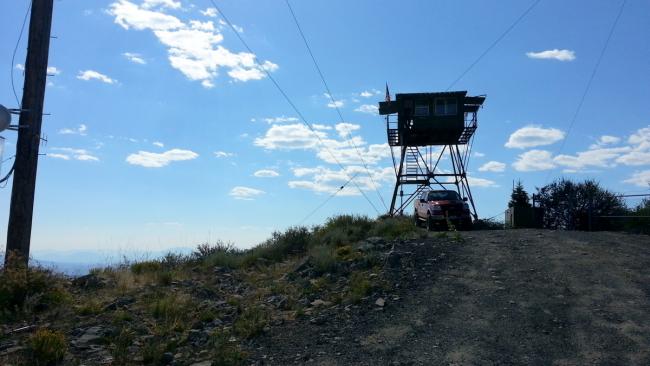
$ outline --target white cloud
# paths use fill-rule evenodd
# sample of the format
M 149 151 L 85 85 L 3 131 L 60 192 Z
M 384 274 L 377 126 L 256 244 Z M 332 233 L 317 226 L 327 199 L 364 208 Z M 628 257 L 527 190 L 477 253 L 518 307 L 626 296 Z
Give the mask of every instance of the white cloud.
M 109 13 L 115 17 L 115 22 L 127 30 L 131 28 L 138 30 L 150 29 L 153 30 L 165 30 L 178 29 L 184 27 L 184 24 L 176 17 L 159 12 L 148 10 L 126 0 L 119 0 L 109 5 Z
M 65 154 L 55 153 L 48 153 L 45 155 L 49 158 L 53 158 L 65 160 L 70 160 L 70 156 Z
M 599 143 L 604 145 L 609 144 L 615 144 L 619 142 L 620 142 L 621 139 L 618 137 L 608 135 L 604 135 L 600 137 L 599 142 Z
M 360 129 L 361 127 L 360 125 L 343 122 L 335 125 L 335 129 L 338 133 L 340 137 L 344 138 L 349 137 L 352 133 L 352 132 Z
M 317 130 L 332 130 L 332 127 L 327 125 L 317 124 L 312 124 L 311 127 Z
M 15 67 L 17 70 L 24 71 L 25 69 L 24 65 L 19 63 L 15 65 Z
M 480 158 L 485 157 L 485 154 L 477 151 L 476 151 L 471 154 L 475 157 Z
M 233 198 L 241 200 L 252 200 L 257 197 L 261 195 L 265 194 L 265 192 L 261 190 L 248 187 L 241 186 L 237 186 L 232 188 L 229 194 Z
M 296 149 L 311 149 L 316 147 L 319 143 L 318 138 L 324 138 L 327 136 L 324 132 L 316 131 L 313 132 L 303 124 L 288 124 L 286 125 L 272 125 L 266 133 L 264 137 L 259 137 L 254 140 L 254 145 L 268 149 L 283 149 L 287 150 Z
M 154 141 L 152 144 L 155 146 L 163 148 L 161 147 L 164 147 L 164 144 L 163 143 L 158 141 Z
M 484 171 L 491 172 L 502 172 L 506 169 L 506 164 L 496 161 L 489 161 L 481 166 L 478 170 L 484 172 Z
M 284 116 L 277 117 L 263 118 L 263 121 L 270 124 L 284 123 L 291 122 L 298 122 L 299 120 L 298 118 L 294 117 L 287 117 L 283 115 Z
M 616 162 L 626 165 L 633 166 L 646 165 L 650 165 L 650 151 L 632 151 L 628 153 L 621 156 L 616 159 Z
M 515 170 L 524 172 L 531 171 L 549 170 L 555 167 L 552 159 L 552 155 L 549 151 L 543 150 L 530 150 L 518 156 L 518 160 L 511 165 L 515 168 Z
M 372 89 L 369 91 L 370 90 L 365 90 L 360 93 L 359 92 L 359 96 L 366 98 L 372 97 L 372 96 L 381 94 L 381 91 L 380 91 L 376 89 Z
M 216 17 L 218 13 L 216 8 L 212 7 L 210 7 L 203 10 L 199 12 L 202 14 L 208 17 Z
M 364 113 L 371 114 L 375 115 L 378 114 L 378 108 L 376 105 L 372 104 L 364 104 L 355 109 L 354 111 Z
M 278 177 L 280 174 L 274 170 L 270 169 L 263 169 L 255 172 L 254 175 L 256 177 L 265 178 L 269 178 Z
M 75 159 L 83 161 L 98 161 L 100 160 L 96 157 L 92 155 L 88 154 L 80 154 L 82 155 L 75 156 Z
M 147 63 L 146 62 L 142 57 L 141 55 L 137 53 L 126 52 L 122 54 L 122 55 L 130 61 L 134 63 L 141 64 L 143 65 Z
M 190 28 L 198 30 L 207 31 L 213 31 L 215 30 L 214 23 L 211 21 L 206 21 L 204 22 L 196 20 L 189 20 Z
M 384 167 L 386 168 L 375 167 L 369 169 L 372 179 L 368 175 L 367 171 L 363 166 L 347 166 L 343 169 L 335 170 L 323 167 L 307 168 L 293 168 L 294 176 L 302 179 L 289 181 L 288 186 L 294 189 L 303 189 L 312 191 L 318 193 L 333 193 L 339 191 L 338 195 L 343 196 L 353 196 L 360 195 L 359 189 L 366 191 L 372 190 L 380 188 L 382 182 L 394 182 L 395 178 L 393 167 Z M 341 191 L 341 187 L 353 176 L 355 181 L 349 183 Z
M 553 128 L 545 128 L 532 125 L 527 126 L 517 130 L 511 134 L 508 141 L 506 142 L 505 147 L 512 148 L 525 148 L 548 145 L 555 143 L 563 139 L 565 135 L 563 131 Z
M 182 161 L 196 159 L 199 155 L 193 151 L 180 149 L 172 149 L 162 153 L 158 153 L 143 151 L 139 151 L 136 153 L 131 154 L 125 159 L 129 164 L 142 166 L 149 168 L 158 168 L 163 167 L 174 161 Z
M 56 67 L 52 66 L 48 66 L 47 69 L 47 74 L 50 75 L 59 75 L 61 72 L 61 70 Z
M 562 50 L 558 49 L 553 49 L 551 50 L 547 50 L 539 52 L 527 52 L 526 54 L 529 58 L 538 59 L 552 59 L 560 61 L 572 61 L 576 58 L 575 56 L 575 52 L 571 50 L 563 49 Z
M 650 126 L 646 127 L 638 130 L 628 138 L 628 143 L 635 146 L 635 150 L 650 150 Z
M 367 145 L 365 141 L 359 136 L 348 137 L 348 132 L 359 130 L 360 125 L 345 123 L 340 123 L 335 126 L 341 140 L 330 138 L 326 131 L 332 129 L 327 126 L 313 126 L 314 132 L 302 124 L 272 125 L 263 137 L 255 138 L 254 145 L 270 150 L 316 150 L 317 157 L 330 164 L 376 164 L 383 159 L 390 157 L 390 150 L 387 143 Z
M 491 188 L 499 187 L 499 185 L 495 182 L 491 180 L 482 178 L 468 176 L 467 178 L 470 186 L 480 187 Z
M 390 148 L 387 143 L 379 144 L 373 144 L 366 146 L 362 146 L 366 143 L 360 137 L 356 137 L 352 139 L 355 141 L 356 149 L 348 143 L 331 140 L 326 140 L 325 144 L 328 148 L 321 148 L 316 155 L 322 160 L 331 164 L 361 164 L 364 162 L 367 164 L 376 164 L 382 160 L 390 157 Z
M 559 155 L 554 157 L 553 160 L 555 164 L 567 167 L 574 171 L 579 171 L 588 167 L 595 167 L 606 168 L 615 166 L 614 160 L 621 155 L 620 154 L 630 150 L 630 147 L 619 147 L 617 148 L 605 148 L 595 149 L 579 152 L 575 155 Z
M 80 124 L 79 127 L 75 128 L 64 128 L 59 130 L 58 133 L 61 134 L 66 134 L 77 135 L 86 136 L 87 134 L 87 126 L 84 124 Z
M 190 80 L 199 81 L 206 88 L 212 88 L 221 68 L 226 68 L 229 76 L 236 81 L 260 80 L 266 76 L 265 71 L 272 72 L 277 70 L 279 66 L 269 61 L 257 61 L 254 54 L 246 52 L 234 53 L 222 46 L 223 36 L 219 30 L 215 28 L 213 22 L 190 21 L 186 23 L 175 17 L 164 13 L 162 8 L 155 11 L 139 6 L 127 0 L 119 0 L 112 3 L 109 7 L 109 13 L 115 17 L 115 23 L 126 29 L 151 30 L 161 43 L 168 48 L 169 61 L 172 67 L 178 70 Z
M 602 135 L 596 142 L 596 143 L 590 145 L 589 148 L 592 149 L 598 149 L 608 145 L 618 144 L 621 140 L 621 138 L 614 136 L 606 135 Z
M 181 7 L 181 3 L 180 1 L 168 0 L 144 0 L 142 7 L 146 9 L 150 9 L 160 7 L 165 8 L 176 9 L 180 9 Z
M 65 147 L 53 147 L 48 150 L 57 151 L 54 153 L 48 153 L 47 156 L 50 157 L 65 160 L 70 160 L 72 159 L 82 161 L 99 161 L 99 158 L 93 155 L 84 149 L 80 149 Z
M 558 167 L 564 168 L 564 173 L 595 172 L 587 168 L 613 168 L 620 164 L 632 166 L 650 165 L 650 126 L 639 129 L 627 138 L 627 144 L 623 146 L 609 146 L 622 142 L 621 138 L 609 135 L 603 135 L 585 151 L 579 151 L 572 155 L 568 154 L 563 154 L 553 157 L 551 153 L 545 150 L 532 150 L 520 155 L 512 167 L 519 171 L 529 171 L 546 170 Z M 525 145 L 526 139 L 523 144 L 521 140 L 514 140 L 520 145 Z
M 344 101 L 338 100 L 336 101 L 330 101 L 327 105 L 327 107 L 332 108 L 340 108 L 344 106 Z
M 215 157 L 220 158 L 226 158 L 234 156 L 234 153 L 227 152 L 223 151 L 215 151 L 214 153 Z
M 98 80 L 105 83 L 109 84 L 113 84 L 117 81 L 99 72 L 92 70 L 86 70 L 84 71 L 80 71 L 78 75 L 77 74 L 77 79 L 88 81 L 91 80 Z
M 645 170 L 643 171 L 638 171 L 634 173 L 631 177 L 623 181 L 623 182 L 633 184 L 640 187 L 646 188 L 650 188 L 650 170 Z

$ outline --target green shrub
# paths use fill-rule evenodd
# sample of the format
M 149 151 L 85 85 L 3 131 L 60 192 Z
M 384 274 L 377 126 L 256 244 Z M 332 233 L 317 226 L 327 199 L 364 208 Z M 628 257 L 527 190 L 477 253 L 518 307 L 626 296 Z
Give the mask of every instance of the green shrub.
M 369 233 L 369 236 L 378 236 L 390 239 L 400 238 L 417 232 L 417 228 L 413 223 L 412 217 L 390 217 L 384 218 L 377 219 Z
M 317 245 L 319 246 L 312 247 L 309 251 L 309 260 L 312 265 L 315 272 L 319 275 L 336 272 L 337 266 L 337 255 L 332 247 L 324 245 Z
M 246 354 L 240 348 L 239 344 L 235 342 L 230 342 L 230 334 L 227 332 L 218 330 L 211 335 L 209 342 L 210 346 L 213 348 L 212 365 L 215 366 L 235 366 L 244 364 L 246 358 Z
M 350 289 L 348 295 L 349 300 L 354 303 L 358 303 L 361 299 L 369 294 L 372 287 L 370 282 L 365 275 L 361 272 L 354 272 L 350 277 L 350 284 L 349 282 Z
M 151 338 L 143 345 L 141 353 L 142 357 L 142 362 L 146 365 L 157 365 L 161 364 L 162 356 L 165 351 L 165 345 L 156 339 L 155 338 Z
M 119 310 L 114 313 L 113 318 L 113 324 L 119 325 L 120 324 L 126 322 L 132 321 L 133 317 L 130 312 L 122 310 Z
M 284 260 L 293 255 L 305 253 L 312 238 L 312 234 L 309 229 L 305 227 L 298 226 L 296 227 L 291 227 L 284 232 L 273 232 L 270 238 L 261 244 L 249 250 L 245 256 L 245 264 L 249 266 L 256 263 L 259 258 L 274 262 L 279 262 Z
M 88 301 L 83 304 L 78 306 L 76 309 L 77 314 L 84 316 L 94 315 L 98 314 L 102 312 L 103 308 L 100 302 L 96 300 L 92 299 L 89 299 Z
M 216 266 L 234 269 L 241 267 L 243 260 L 243 251 L 235 247 L 233 243 L 218 241 L 214 244 L 204 243 L 199 245 L 192 255 L 196 259 L 202 262 L 204 265 L 212 267 Z
M 130 268 L 132 273 L 139 275 L 145 273 L 154 273 L 162 270 L 162 265 L 160 261 L 154 260 L 144 261 L 131 264 Z
M 327 245 L 340 246 L 356 242 L 367 237 L 374 224 L 374 221 L 365 216 L 349 215 L 340 215 L 328 219 L 324 226 L 315 228 L 314 233 L 314 243 Z
M 134 333 L 127 328 L 121 328 L 119 332 L 111 341 L 112 346 L 111 353 L 114 359 L 114 364 L 119 365 L 123 365 L 127 364 L 130 360 L 130 356 L 128 348 L 130 346 L 133 344 L 134 337 Z
M 345 259 L 349 257 L 353 254 L 353 250 L 351 246 L 350 245 L 347 245 L 339 247 L 335 250 L 337 258 Z
M 161 264 L 164 268 L 171 269 L 176 268 L 188 262 L 189 257 L 185 255 L 177 253 L 168 252 L 161 260 Z
M 156 274 L 156 281 L 159 285 L 164 286 L 170 286 L 174 278 L 174 274 L 173 271 L 169 270 L 164 270 L 157 273 Z
M 186 320 L 190 319 L 193 314 L 194 307 L 192 305 L 189 298 L 171 293 L 173 294 L 165 295 L 154 300 L 150 307 L 151 315 L 158 320 L 162 328 L 163 333 L 170 329 L 179 330 L 186 326 L 187 326 Z
M 10 264 L 0 270 L 0 320 L 16 319 L 22 312 L 29 310 L 34 311 L 40 311 L 68 302 L 71 298 L 70 294 L 63 285 L 64 279 L 60 276 L 55 274 L 50 270 L 35 266 L 27 268 L 15 255 L 11 254 L 8 260 Z
M 67 350 L 67 345 L 65 337 L 60 331 L 53 331 L 46 329 L 40 329 L 29 338 L 29 350 L 36 365 L 48 365 L 58 362 L 62 360 Z
M 239 336 L 247 339 L 252 338 L 260 334 L 268 323 L 269 317 L 266 311 L 260 307 L 246 307 L 244 310 L 236 320 L 233 325 L 234 332 Z

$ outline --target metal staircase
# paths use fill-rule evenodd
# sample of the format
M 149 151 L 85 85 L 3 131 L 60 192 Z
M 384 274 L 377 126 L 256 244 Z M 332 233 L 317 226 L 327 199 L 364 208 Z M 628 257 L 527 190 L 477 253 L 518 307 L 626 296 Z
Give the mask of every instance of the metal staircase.
M 467 144 L 471 139 L 473 135 L 477 128 L 477 120 L 476 113 L 466 114 L 465 121 L 465 127 L 458 140 L 458 144 Z M 469 119 L 466 117 L 470 117 Z
M 387 118 L 387 128 L 388 144 L 391 146 L 401 146 L 401 141 L 398 129 L 397 115 L 388 115 Z
M 421 159 L 421 155 L 418 147 L 412 146 L 405 146 L 404 159 L 404 169 L 403 173 L 400 177 L 400 183 L 419 184 L 428 182 L 428 174 L 426 165 Z

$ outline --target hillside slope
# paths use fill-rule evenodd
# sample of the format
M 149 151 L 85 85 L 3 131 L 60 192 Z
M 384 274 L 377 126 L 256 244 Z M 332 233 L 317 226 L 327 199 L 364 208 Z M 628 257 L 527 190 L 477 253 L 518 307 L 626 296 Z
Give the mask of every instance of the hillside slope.
M 34 294 L 18 313 L 5 313 L 0 335 L 0 364 L 47 364 L 48 360 L 67 365 L 192 365 L 196 366 L 250 364 L 379 365 L 477 365 L 485 364 L 548 365 L 645 365 L 650 364 L 650 243 L 649 237 L 624 234 L 526 230 L 435 233 L 414 230 L 407 222 L 371 222 L 348 217 L 329 221 L 328 226 L 310 231 L 297 228 L 278 235 L 255 251 L 243 253 L 226 246 L 211 249 L 206 246 L 193 258 L 174 257 L 104 270 L 73 280 L 49 275 L 55 290 Z
M 463 232 L 463 241 L 445 242 L 436 237 L 400 243 L 396 250 L 410 254 L 403 256 L 404 263 L 389 271 L 392 279 L 401 288 L 380 308 L 371 301 L 352 310 L 337 305 L 318 323 L 304 321 L 275 328 L 254 342 L 254 360 L 262 364 L 371 365 L 387 364 L 402 365 L 484 365 L 502 364 L 525 365 L 650 365 L 650 242 L 649 237 L 612 233 L 595 233 L 530 230 Z

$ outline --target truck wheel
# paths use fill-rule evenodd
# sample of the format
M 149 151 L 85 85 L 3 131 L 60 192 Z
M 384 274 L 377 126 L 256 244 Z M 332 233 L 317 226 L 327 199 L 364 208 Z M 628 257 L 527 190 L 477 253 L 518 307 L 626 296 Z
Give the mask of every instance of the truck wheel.
M 419 218 L 417 214 L 417 212 L 415 212 L 414 215 L 414 223 L 416 227 L 420 227 L 420 222 Z
M 430 231 L 434 231 L 435 229 L 435 225 L 433 220 L 429 214 L 427 217 L 427 230 Z

